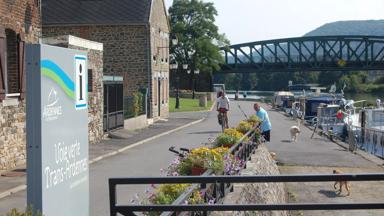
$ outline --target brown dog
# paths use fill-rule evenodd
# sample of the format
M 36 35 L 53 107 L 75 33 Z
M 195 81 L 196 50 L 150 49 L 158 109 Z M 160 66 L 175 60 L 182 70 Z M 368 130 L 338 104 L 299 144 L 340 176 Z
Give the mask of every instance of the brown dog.
M 345 181 L 336 181 L 334 184 L 334 189 L 337 189 L 336 185 L 339 184 L 339 187 L 338 194 L 341 194 L 342 190 L 342 189 L 343 184 L 348 193 L 347 194 L 348 197 L 350 194 L 350 187 L 349 182 Z M 334 171 L 333 169 L 333 174 L 342 174 L 343 172 L 339 170 L 335 169 Z

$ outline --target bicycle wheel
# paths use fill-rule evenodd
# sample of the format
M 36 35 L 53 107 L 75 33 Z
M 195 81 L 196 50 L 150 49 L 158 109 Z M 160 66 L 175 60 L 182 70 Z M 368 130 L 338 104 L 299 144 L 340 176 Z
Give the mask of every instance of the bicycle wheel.
M 221 123 L 222 129 L 222 131 L 223 133 L 226 127 L 226 123 L 225 118 L 223 113 L 221 113 L 220 116 L 222 124 Z

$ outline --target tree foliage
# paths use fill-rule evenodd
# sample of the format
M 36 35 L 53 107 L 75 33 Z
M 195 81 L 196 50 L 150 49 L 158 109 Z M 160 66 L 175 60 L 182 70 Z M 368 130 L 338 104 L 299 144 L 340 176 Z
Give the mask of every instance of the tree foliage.
M 218 33 L 218 28 L 215 24 L 215 16 L 217 16 L 217 11 L 212 2 L 204 2 L 200 0 L 174 0 L 173 5 L 169 8 L 169 12 L 171 28 L 171 34 L 176 36 L 178 40 L 178 44 L 171 47 L 171 52 L 178 63 L 187 63 L 192 71 L 198 69 L 204 73 L 212 73 L 220 69 L 219 63 L 223 62 L 223 58 L 219 50 L 219 47 L 230 43 L 225 37 L 226 36 Z

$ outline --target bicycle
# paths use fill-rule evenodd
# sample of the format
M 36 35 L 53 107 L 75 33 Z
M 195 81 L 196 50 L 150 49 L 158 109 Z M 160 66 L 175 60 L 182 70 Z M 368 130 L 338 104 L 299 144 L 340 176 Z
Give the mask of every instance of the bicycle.
M 228 128 L 228 127 L 225 114 L 227 110 L 225 108 L 225 111 L 221 109 L 219 109 L 219 124 L 220 124 L 222 128 L 222 132 L 224 132 L 225 129 Z
M 186 148 L 180 148 L 179 147 L 180 151 L 175 150 L 175 146 L 171 146 L 168 150 L 174 153 L 181 158 L 183 158 L 187 157 L 187 156 L 190 152 L 190 150 Z

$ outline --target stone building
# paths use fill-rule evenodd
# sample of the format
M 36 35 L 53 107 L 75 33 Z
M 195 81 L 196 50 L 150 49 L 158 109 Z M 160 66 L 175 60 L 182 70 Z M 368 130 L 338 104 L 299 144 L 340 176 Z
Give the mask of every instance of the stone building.
M 25 163 L 26 155 L 25 115 L 25 101 L 24 99 L 25 87 L 24 43 L 38 43 L 39 39 L 39 35 L 41 35 L 40 4 L 40 0 L 17 0 L 9 1 L 1 0 L 0 3 L 0 170 L 11 168 L 21 164 Z
M 45 38 L 42 39 L 42 43 L 67 48 L 86 51 L 88 60 L 87 64 L 88 66 L 88 139 L 90 144 L 94 144 L 100 141 L 103 137 L 104 132 L 103 131 L 103 88 L 102 84 L 103 74 L 103 44 L 87 40 L 69 35 L 64 35 L 64 36 Z
M 103 43 L 104 47 L 103 60 L 105 76 L 116 76 L 123 77 L 123 93 L 124 97 L 128 97 L 138 93 L 142 89 L 146 89 L 148 99 L 147 114 L 148 118 L 158 119 L 168 117 L 169 86 L 169 33 L 170 29 L 164 0 L 99 0 L 95 1 L 85 0 L 44 0 L 42 6 L 43 37 L 47 37 L 65 35 L 72 35 L 94 41 Z

